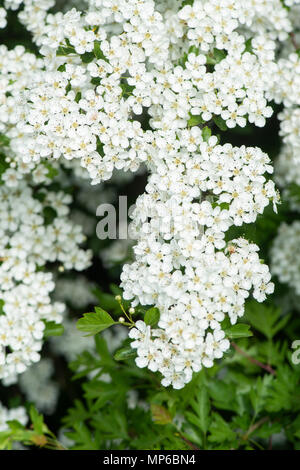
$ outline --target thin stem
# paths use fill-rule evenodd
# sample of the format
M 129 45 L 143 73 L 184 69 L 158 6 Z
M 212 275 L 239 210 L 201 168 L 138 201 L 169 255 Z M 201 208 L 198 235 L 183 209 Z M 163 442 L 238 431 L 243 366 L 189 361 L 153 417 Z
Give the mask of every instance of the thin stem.
M 268 450 L 272 450 L 272 434 L 269 439 L 268 448 Z
M 250 356 L 238 346 L 235 342 L 231 342 L 231 344 L 237 352 L 246 358 L 252 363 L 265 370 L 269 373 L 273 375 L 276 375 L 276 372 L 271 366 L 264 364 L 256 359 Z
M 249 428 L 247 432 L 242 437 L 243 440 L 248 440 L 250 435 L 263 424 L 269 420 L 269 417 L 264 417 L 255 423 L 251 426 Z
M 249 439 L 249 442 L 252 443 L 252 444 L 257 446 L 260 450 L 265 450 L 263 446 L 256 441 L 251 439 Z
M 291 32 L 290 35 L 291 40 L 293 45 L 296 50 L 300 49 L 299 48 L 299 44 L 298 46 L 296 39 L 295 34 L 294 32 Z
M 185 437 L 181 432 L 177 429 L 179 437 L 192 449 L 195 450 L 200 450 L 199 448 L 194 445 L 191 441 L 186 438 Z

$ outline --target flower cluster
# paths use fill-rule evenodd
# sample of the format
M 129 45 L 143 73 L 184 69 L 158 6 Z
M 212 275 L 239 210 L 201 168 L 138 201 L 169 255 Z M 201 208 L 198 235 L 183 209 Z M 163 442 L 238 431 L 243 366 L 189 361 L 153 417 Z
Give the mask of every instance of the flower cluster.
M 271 251 L 271 270 L 272 274 L 277 275 L 281 283 L 285 283 L 292 287 L 295 291 L 297 295 L 300 295 L 300 256 L 299 252 L 300 234 L 300 221 L 295 221 L 290 225 L 283 223 L 280 227 L 278 233 L 274 241 Z
M 277 183 L 283 187 L 291 183 L 299 184 L 300 180 L 299 165 L 299 156 L 300 136 L 299 132 L 300 116 L 299 112 L 300 100 L 300 58 L 297 52 L 289 52 L 290 43 L 284 45 L 282 52 L 283 57 L 278 60 L 275 77 L 276 81 L 270 92 L 270 97 L 277 103 L 283 103 L 284 107 L 283 111 L 278 116 L 280 123 L 280 134 L 283 138 L 283 143 L 280 154 L 275 166 L 276 170 L 275 174 Z M 294 39 L 291 44 L 294 48 L 298 46 Z M 300 11 L 295 17 L 299 18 Z
M 225 242 L 225 233 L 232 224 L 239 225 L 255 221 L 258 213 L 262 213 L 271 198 L 276 202 L 276 192 L 272 181 L 267 182 L 263 174 L 271 170 L 268 156 L 257 148 L 235 148 L 230 145 L 217 145 L 217 139 L 212 137 L 206 142 L 201 141 L 201 131 L 197 128 L 183 131 L 173 148 L 169 144 L 167 153 L 162 141 L 156 155 L 157 173 L 152 172 L 145 193 L 138 198 L 133 215 L 133 228 L 138 236 L 138 242 L 134 249 L 136 261 L 130 265 L 125 265 L 121 277 L 125 299 L 134 299 L 133 304 L 154 305 L 159 308 L 161 315 L 157 328 L 151 330 L 142 322 L 137 323 L 138 329 L 131 330 L 130 337 L 137 339 L 132 346 L 137 348 L 137 364 L 141 367 L 147 366 L 152 370 L 159 370 L 164 377 L 162 383 L 179 389 L 191 380 L 192 372 L 212 365 L 214 358 L 220 358 L 229 345 L 221 328 L 221 322 L 228 317 L 233 325 L 244 312 L 244 303 L 251 289 L 257 301 L 263 301 L 273 290 L 268 267 L 260 262 L 257 246 L 242 239 Z M 193 153 L 187 152 L 191 144 Z
M 149 299 L 159 307 L 161 312 L 158 328 L 151 328 L 139 320 L 128 335 L 135 340 L 131 346 L 138 349 L 136 362 L 139 367 L 147 367 L 153 371 L 159 370 L 163 376 L 162 384 L 166 386 L 171 385 L 175 388 L 181 388 L 191 380 L 193 372 L 197 372 L 203 367 L 212 367 L 215 358 L 220 358 L 229 347 L 229 343 L 221 326 L 221 322 L 228 317 L 233 325 L 244 312 L 244 302 L 253 287 L 256 300 L 263 301 L 267 293 L 272 293 L 274 286 L 269 282 L 271 277 L 267 266 L 260 263 L 257 246 L 242 239 L 237 239 L 227 245 L 225 252 L 219 251 L 208 254 L 198 251 L 199 261 L 192 261 L 196 258 L 188 258 L 184 264 L 171 272 L 155 272 L 152 265 L 133 266 L 131 271 L 125 269 L 124 272 L 129 281 L 124 283 L 125 288 L 134 282 L 142 292 L 141 283 L 148 283 L 139 297 L 143 302 Z
M 32 189 L 23 181 L 18 187 L 13 189 L 4 185 L 0 186 L 1 212 L 0 222 L 1 242 L 1 249 L 0 278 L 1 282 L 0 293 L 2 314 L 0 318 L 0 377 L 7 383 L 13 382 L 18 374 L 24 372 L 31 363 L 36 362 L 40 359 L 40 351 L 42 347 L 45 325 L 47 321 L 61 322 L 65 304 L 58 302 L 51 303 L 50 294 L 55 286 L 51 272 L 45 272 L 46 262 L 59 262 L 63 268 L 80 270 L 85 269 L 90 263 L 90 252 L 78 248 L 84 240 L 81 227 L 71 224 L 67 217 L 70 197 L 63 193 L 41 192 L 36 195 Z
M 31 175 L 33 183 L 37 184 L 50 182 L 48 175 L 49 170 L 46 165 L 39 165 L 35 162 L 25 162 L 24 156 L 23 139 L 23 132 L 21 128 L 17 128 L 17 123 L 21 122 L 24 117 L 24 110 L 22 94 L 32 81 L 37 71 L 42 69 L 44 62 L 33 54 L 25 51 L 24 46 L 17 46 L 10 51 L 5 45 L 0 45 L 0 80 L 1 84 L 0 89 L 0 134 L 5 135 L 6 139 L 1 146 L 1 151 L 5 156 L 5 160 L 6 168 L 2 175 L 2 180 L 9 186 L 17 186 L 19 181 L 23 179 L 27 175 Z
M 113 168 L 136 171 L 141 162 L 146 162 L 155 138 L 155 131 L 172 132 L 185 127 L 195 115 L 202 122 L 208 122 L 214 117 L 224 120 L 228 127 L 245 126 L 247 121 L 261 127 L 272 113 L 266 99 L 276 67 L 274 60 L 275 43 L 259 34 L 247 43 L 246 38 L 235 30 L 242 24 L 256 25 L 255 14 L 247 21 L 237 15 L 241 8 L 240 2 L 216 3 L 198 1 L 179 10 L 167 10 L 162 14 L 156 11 L 151 0 L 143 1 L 133 0 L 129 2 L 104 2 L 100 15 L 101 2 L 97 2 L 97 9 L 83 16 L 73 9 L 65 14 L 48 15 L 43 33 L 36 38 L 44 57 L 44 69 L 37 73 L 27 88 L 21 108 L 26 121 L 17 123 L 17 128 L 24 135 L 19 144 L 20 154 L 26 163 L 63 155 L 67 159 L 80 158 L 82 166 L 88 169 L 93 184 L 111 178 Z M 120 26 L 120 34 L 108 34 L 106 29 L 99 29 L 99 24 L 107 25 L 113 18 Z M 148 109 L 150 130 L 143 130 L 139 117 L 144 109 Z M 273 12 L 265 12 L 266 19 Z M 277 27 L 285 28 L 277 21 Z
M 286 107 L 283 112 L 279 114 L 279 118 L 281 121 L 280 134 L 283 138 L 283 144 L 278 158 L 276 162 L 276 179 L 279 185 L 283 187 L 292 183 L 300 184 L 300 156 L 299 152 L 300 148 L 300 107 Z
M 132 346 L 138 350 L 137 365 L 162 372 L 164 384 L 180 388 L 191 379 L 192 372 L 211 365 L 230 346 L 221 325 L 224 318 L 234 323 L 243 315 L 245 300 L 251 292 L 260 302 L 273 290 L 268 267 L 260 262 L 257 246 L 241 238 L 230 241 L 227 233 L 230 226 L 254 222 L 271 200 L 276 205 L 278 198 L 274 185 L 264 174 L 272 172 L 269 157 L 258 148 L 236 147 L 222 143 L 210 130 L 243 127 L 249 122 L 261 128 L 272 114 L 269 102 L 283 103 L 288 110 L 282 113 L 282 134 L 290 147 L 298 114 L 292 107 L 299 105 L 299 56 L 289 52 L 277 60 L 278 43 L 290 42 L 294 19 L 292 13 L 299 1 L 263 0 L 196 0 L 187 5 L 179 1 L 126 0 L 90 0 L 84 14 L 73 8 L 65 13 L 47 14 L 53 0 L 42 0 L 37 7 L 35 0 L 26 0 L 18 17 L 31 32 L 42 57 L 37 59 L 23 51 L 2 49 L 4 60 L 1 130 L 9 136 L 9 168 L 2 176 L 7 185 L 13 186 L 24 166 L 34 172 L 50 164 L 57 167 L 62 163 L 77 172 L 79 164 L 89 176 L 93 185 L 112 178 L 114 170 L 137 171 L 142 164 L 150 174 L 145 193 L 138 198 L 132 224 L 137 240 L 134 263 L 124 266 L 121 278 L 125 298 L 132 300 L 132 304 L 153 305 L 160 309 L 158 328 L 151 328 L 141 321 L 131 330 Z M 22 2 L 7 0 L 6 5 L 16 9 Z M 63 248 L 56 257 L 60 262 L 65 254 Z M 13 65 L 19 55 L 19 65 Z

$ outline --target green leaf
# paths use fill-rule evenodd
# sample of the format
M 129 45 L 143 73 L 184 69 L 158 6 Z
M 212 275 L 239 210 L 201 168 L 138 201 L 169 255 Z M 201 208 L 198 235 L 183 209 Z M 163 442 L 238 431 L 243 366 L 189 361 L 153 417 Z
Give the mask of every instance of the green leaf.
M 118 350 L 117 350 L 114 356 L 114 359 L 117 361 L 121 361 L 125 360 L 130 359 L 136 356 L 136 351 L 134 350 L 129 346 L 127 347 L 122 348 Z
M 210 427 L 210 433 L 211 433 L 208 438 L 208 440 L 212 442 L 221 443 L 225 441 L 231 441 L 235 440 L 236 436 L 235 432 L 231 429 L 230 425 L 218 414 L 214 412 L 213 418 L 214 418 L 211 426 Z
M 123 296 L 123 292 L 121 288 L 117 285 L 113 283 L 112 282 L 109 286 L 110 289 L 113 295 L 121 295 L 121 297 Z
M 65 56 L 70 54 L 75 53 L 75 51 L 73 47 L 67 46 L 59 46 L 56 52 L 56 56 Z
M 272 375 L 268 374 L 263 377 L 264 378 L 258 377 L 258 378 L 252 389 L 250 393 L 250 398 L 255 414 L 255 416 L 259 414 L 263 409 L 268 395 L 270 386 L 274 378 Z
M 45 427 L 43 417 L 44 416 L 40 415 L 34 406 L 31 406 L 29 412 L 30 418 L 32 422 L 33 427 L 35 432 L 39 434 L 43 434 L 45 431 Z
M 225 131 L 227 130 L 227 126 L 226 123 L 221 116 L 215 116 L 214 115 L 213 120 L 218 127 L 221 131 Z
M 248 39 L 245 43 L 245 51 L 248 52 L 252 52 L 253 50 L 252 43 L 252 39 L 253 39 L 252 37 Z
M 54 179 L 59 173 L 60 172 L 49 163 L 47 162 L 43 162 L 44 166 L 47 168 L 48 172 L 46 176 L 50 179 Z
M 115 295 L 120 295 L 121 294 L 116 294 L 114 295 L 105 293 L 100 290 L 101 289 L 96 288 L 92 290 L 92 293 L 96 296 L 98 300 L 100 305 L 105 309 L 112 310 L 120 310 L 120 306 L 116 299 L 115 300 Z
M 5 160 L 5 156 L 2 154 L 0 154 L 0 178 L 2 174 L 8 169 L 9 165 Z
M 186 51 L 180 59 L 179 58 L 178 65 L 185 69 L 186 67 L 186 65 L 185 65 L 188 59 L 188 53 L 187 55 Z
M 299 376 L 287 365 L 282 365 L 277 368 L 277 373 L 270 388 L 266 404 L 266 409 L 271 412 L 277 412 L 285 410 L 290 410 L 294 407 L 295 411 L 300 411 L 299 388 Z
M 81 331 L 89 333 L 90 335 L 94 335 L 100 332 L 117 323 L 113 319 L 106 311 L 99 307 L 95 307 L 95 312 L 85 313 L 83 317 L 77 321 L 77 328 Z
M 45 322 L 45 324 L 44 337 L 46 338 L 50 336 L 61 336 L 64 332 L 64 328 L 62 324 L 55 323 L 54 321 L 49 321 L 51 322 Z
M 75 102 L 78 103 L 80 102 L 78 101 L 80 101 L 82 96 L 80 91 L 79 90 L 76 94 L 75 98 Z
M 0 146 L 8 146 L 10 142 L 10 140 L 6 135 L 2 134 L 0 134 Z
M 216 48 L 214 48 L 213 53 L 209 53 L 207 56 L 207 64 L 210 65 L 215 65 L 221 62 L 227 56 L 227 52 L 225 50 L 221 50 Z
M 19 431 L 24 431 L 25 429 L 25 428 L 19 421 L 15 420 L 9 420 L 11 421 L 7 421 L 6 423 L 13 432 L 15 433 Z
M 56 218 L 57 214 L 56 210 L 49 206 L 45 206 L 43 209 L 44 222 L 46 226 L 52 224 L 53 220 Z
M 63 64 L 59 66 L 57 70 L 61 72 L 65 72 L 66 68 L 66 64 Z
M 126 95 L 131 95 L 134 89 L 134 86 L 132 86 L 127 83 L 123 82 L 124 83 L 120 83 L 120 88 L 121 86 L 123 96 Z
M 250 326 L 246 324 L 239 323 L 224 329 L 224 331 L 226 335 L 229 339 L 233 339 L 253 336 L 253 334 L 250 330 Z
M 146 324 L 152 327 L 156 325 L 158 322 L 160 317 L 160 313 L 158 308 L 154 307 L 152 308 L 151 308 L 146 312 L 144 320 Z
M 164 425 L 168 424 L 172 422 L 172 418 L 168 410 L 164 407 L 160 405 L 155 404 L 151 404 L 151 412 L 153 421 L 157 424 Z
M 237 398 L 236 388 L 235 384 L 231 383 L 226 383 L 223 381 L 217 381 L 213 380 L 209 383 L 208 390 L 209 394 L 213 402 L 213 407 L 224 410 L 237 411 L 238 407 Z
M 247 303 L 245 308 L 246 316 L 249 321 L 254 328 L 265 335 L 268 339 L 272 339 L 278 332 L 284 328 L 290 319 L 290 315 L 286 315 L 281 318 L 281 309 L 271 306 L 264 305 L 254 301 L 252 301 Z
M 80 56 L 83 63 L 89 63 L 93 61 L 94 59 L 94 53 L 92 52 L 86 52 Z
M 182 8 L 187 5 L 193 5 L 194 1 L 195 0 L 183 0 L 181 5 L 181 9 Z
M 209 425 L 210 403 L 209 397 L 208 394 L 207 389 L 203 384 L 197 394 L 197 398 L 191 401 L 191 405 L 193 409 L 198 417 L 198 420 L 199 426 L 202 432 L 206 434 Z
M 215 63 L 217 64 L 222 61 L 222 60 L 226 58 L 227 54 L 228 53 L 224 50 L 222 50 L 215 48 L 214 49 L 214 53 Z
M 190 119 L 188 120 L 187 125 L 190 127 L 196 126 L 205 122 L 200 115 L 191 115 Z
M 196 55 L 200 54 L 199 53 L 199 48 L 197 48 L 197 47 L 193 45 L 189 47 L 188 54 L 194 53 Z
M 208 141 L 212 134 L 211 129 L 207 126 L 205 126 L 202 130 L 202 137 L 205 142 L 209 142 Z
M 95 56 L 98 60 L 101 59 L 107 62 L 108 61 L 106 57 L 104 55 L 101 49 L 100 44 L 98 41 L 95 41 L 94 44 L 94 49 L 93 51 Z

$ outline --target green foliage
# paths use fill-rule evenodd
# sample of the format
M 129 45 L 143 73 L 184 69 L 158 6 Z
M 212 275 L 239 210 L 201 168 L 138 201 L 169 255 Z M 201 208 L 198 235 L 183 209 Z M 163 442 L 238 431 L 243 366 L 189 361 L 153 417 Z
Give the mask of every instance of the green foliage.
M 113 319 L 106 311 L 99 307 L 95 307 L 95 312 L 92 312 L 84 314 L 83 318 L 79 319 L 77 323 L 77 328 L 81 331 L 94 335 L 100 332 L 117 323 Z
M 265 304 L 258 306 L 257 302 L 252 301 L 247 304 L 246 311 L 246 315 L 247 319 L 251 322 L 255 329 L 265 335 L 270 340 L 280 331 L 284 328 L 290 319 L 290 315 L 282 316 L 280 308 L 276 308 Z
M 236 346 L 215 366 L 195 374 L 193 380 L 182 390 L 161 387 L 158 375 L 146 369 L 137 368 L 134 361 L 135 354 L 126 339 L 122 348 L 110 353 L 103 337 L 95 337 L 99 357 L 92 359 L 83 353 L 71 366 L 78 379 L 97 369 L 96 377 L 83 383 L 83 401 L 77 401 L 64 419 L 64 425 L 71 430 L 67 435 L 74 440 L 74 449 L 204 449 L 266 449 L 272 446 L 272 436 L 280 434 L 290 448 L 298 448 L 300 443 L 300 398 L 299 393 L 300 367 L 292 365 L 289 360 L 289 353 L 280 341 L 274 342 L 274 337 L 280 334 L 287 327 L 289 315 L 282 316 L 280 309 L 250 301 L 247 305 L 247 320 L 250 324 L 238 323 L 232 326 L 225 320 L 222 325 L 228 337 L 237 341 Z M 146 312 L 145 319 L 149 325 L 158 319 L 156 309 L 151 308 Z M 137 395 L 134 407 L 129 403 L 132 392 Z M 101 378 L 104 373 L 109 374 L 110 382 L 104 382 Z M 117 445 L 113 440 L 118 439 Z
M 118 288 L 119 287 L 111 283 L 110 287 L 112 294 L 103 292 L 97 288 L 93 289 L 92 292 L 97 298 L 100 304 L 103 309 L 107 310 L 114 316 L 122 314 L 122 310 L 120 306 L 120 303 L 116 300 L 116 296 L 119 295 L 122 297 L 122 290 Z M 130 304 L 129 302 L 123 300 L 123 305 L 125 309 L 128 309 Z
M 43 212 L 44 219 L 44 223 L 46 226 L 52 224 L 53 220 L 55 219 L 57 215 L 56 210 L 49 206 L 45 206 L 47 207 L 44 207 Z
M 26 446 L 33 446 L 42 448 L 46 448 L 54 450 L 61 450 L 65 448 L 57 441 L 54 434 L 49 429 L 44 422 L 43 416 L 38 413 L 34 406 L 31 406 L 29 410 L 29 415 L 31 423 L 30 427 L 26 427 L 17 421 L 13 420 L 8 422 L 8 429 L 0 432 L 0 450 L 12 450 L 14 442 L 19 442 Z
M 253 49 L 252 48 L 252 39 L 254 38 L 250 38 L 246 41 L 245 46 L 245 51 L 249 52 L 251 53 Z
M 0 134 L 0 147 L 3 146 L 8 146 L 10 141 L 10 140 L 6 135 L 2 134 Z
M 125 347 L 124 347 L 116 351 L 116 352 L 114 355 L 114 359 L 117 361 L 122 361 L 136 356 L 136 352 L 129 346 Z
M 207 57 L 207 64 L 212 65 L 218 64 L 219 63 L 227 56 L 227 52 L 225 50 L 221 50 L 216 48 L 214 48 L 212 53 L 210 53 Z
M 70 54 L 72 54 L 76 51 L 74 51 L 74 47 L 70 46 L 65 46 L 61 45 L 63 46 L 59 46 L 56 53 L 57 56 L 66 56 Z
M 227 130 L 227 126 L 226 123 L 221 116 L 215 116 L 214 115 L 213 120 L 216 125 L 221 131 L 225 131 Z
M 202 136 L 204 141 L 207 142 L 208 142 L 208 141 L 212 134 L 211 129 L 207 126 L 205 126 L 202 130 Z
M 240 323 L 233 325 L 232 326 L 227 318 L 222 324 L 222 327 L 226 335 L 229 339 L 234 339 L 239 338 L 248 337 L 253 335 L 251 331 L 250 330 L 250 326 L 246 324 Z
M 95 57 L 99 60 L 99 59 L 104 60 L 108 62 L 107 58 L 104 55 L 101 49 L 100 44 L 98 41 L 95 41 L 94 44 L 94 48 L 93 52 Z
M 183 0 L 181 5 L 181 9 L 182 8 L 187 5 L 193 5 L 194 1 L 195 0 Z
M 206 122 L 202 119 L 201 115 L 190 115 L 190 118 L 187 123 L 189 127 L 191 127 L 196 126 L 200 124 L 204 124 Z
M 104 345 L 105 341 L 102 336 L 101 343 L 106 353 L 98 357 L 94 366 L 98 371 L 97 377 L 83 384 L 84 395 L 83 400 L 70 409 L 64 421 L 64 425 L 73 430 L 67 435 L 74 440 L 74 448 L 94 448 L 96 439 L 91 443 L 91 437 L 99 433 L 96 449 L 256 449 L 269 447 L 271 436 L 282 431 L 287 438 L 291 434 L 291 446 L 298 446 L 300 433 L 298 414 L 300 405 L 297 386 L 299 391 L 300 370 L 293 369 L 287 360 L 286 354 L 281 358 L 282 362 L 274 375 L 255 365 L 237 351 L 227 355 L 220 363 L 211 368 L 194 375 L 193 380 L 182 390 L 161 387 L 157 375 L 145 369 L 137 369 L 127 346 L 116 352 L 113 359 Z M 262 341 L 255 339 L 243 338 L 237 344 L 255 360 L 266 360 Z M 74 371 L 84 367 L 86 360 L 83 356 L 71 365 Z M 129 399 L 133 389 L 139 395 L 136 407 L 131 408 Z M 109 370 L 111 382 L 103 382 L 100 375 Z M 249 331 L 249 325 L 238 324 L 242 329 L 242 336 Z M 286 419 L 285 411 L 290 412 L 290 418 Z M 118 444 L 112 441 L 117 438 Z M 80 420 L 82 425 L 78 426 Z
M 43 164 L 47 169 L 48 170 L 47 177 L 50 179 L 54 179 L 58 174 L 59 173 L 57 169 L 53 167 L 50 163 L 46 162 L 43 162 Z
M 160 317 L 160 313 L 158 309 L 154 307 L 147 310 L 145 315 L 144 320 L 146 324 L 151 326 L 152 327 L 156 326 L 158 322 Z
M 286 342 L 289 314 L 283 315 L 281 310 L 272 304 L 264 305 L 249 300 L 246 309 L 246 323 L 231 325 L 227 319 L 221 324 L 228 337 L 234 341 L 229 352 L 211 368 L 195 373 L 191 382 L 181 391 L 160 385 L 160 376 L 147 369 L 139 369 L 135 363 L 136 352 L 130 346 L 130 340 L 126 339 L 120 347 L 113 351 L 104 336 L 96 334 L 117 323 L 108 312 L 99 307 L 79 320 L 78 327 L 83 332 L 95 335 L 95 353 L 83 352 L 70 365 L 75 380 L 80 380 L 82 392 L 67 411 L 62 424 L 66 435 L 72 442 L 69 448 L 77 450 L 125 449 L 174 450 L 199 449 L 229 449 L 252 450 L 276 448 L 300 449 L 300 365 L 292 365 L 290 352 Z M 59 449 L 60 444 L 45 426 L 42 417 L 31 410 L 32 430 L 13 422 L 9 423 L 9 430 L 0 433 L 0 445 L 4 448 L 11 448 L 14 440 L 26 444 Z M 110 307 L 118 316 L 120 305 L 124 308 L 119 287 L 112 285 L 113 295 L 97 292 L 106 308 Z M 155 325 L 159 318 L 158 309 L 150 308 L 144 312 L 137 310 L 149 325 Z M 47 328 L 50 332 L 54 326 L 48 324 Z
M 5 155 L 0 152 L 0 183 L 1 185 L 1 180 L 2 174 L 6 171 L 9 166 L 9 165 L 5 160 Z M 0 145 L 0 150 L 1 148 L 1 143 Z
M 60 336 L 63 334 L 64 330 L 64 328 L 62 324 L 56 323 L 53 321 L 49 321 L 51 322 L 45 322 L 45 324 L 44 337 L 46 338 L 50 336 Z

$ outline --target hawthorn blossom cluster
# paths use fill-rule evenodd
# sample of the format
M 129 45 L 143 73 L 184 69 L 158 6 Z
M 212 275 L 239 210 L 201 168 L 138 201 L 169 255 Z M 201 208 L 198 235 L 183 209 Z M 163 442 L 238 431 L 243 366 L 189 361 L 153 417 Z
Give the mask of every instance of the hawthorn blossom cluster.
M 277 275 L 280 281 L 281 282 L 287 284 L 293 288 L 298 296 L 300 293 L 300 256 L 299 252 L 300 234 L 300 222 L 296 220 L 292 224 L 288 225 L 285 223 L 281 224 L 277 235 L 274 241 L 271 251 L 271 258 L 272 262 L 271 267 L 272 274 Z
M 62 268 L 82 270 L 88 266 L 90 261 L 90 252 L 79 248 L 80 244 L 85 240 L 81 227 L 70 223 L 67 217 L 71 197 L 61 192 L 56 193 L 50 191 L 36 195 L 30 186 L 23 180 L 16 189 L 4 185 L 0 186 L 1 211 L 0 224 L 1 239 L 0 280 L 0 294 L 2 315 L 0 315 L 0 377 L 6 383 L 11 383 L 15 381 L 17 375 L 25 371 L 30 364 L 39 361 L 42 347 L 45 327 L 45 322 L 61 323 L 64 304 L 60 302 L 51 303 L 50 294 L 55 286 L 51 272 L 46 271 L 46 263 L 58 262 Z
M 172 132 L 187 126 L 190 118 L 197 115 L 202 122 L 208 122 L 215 116 L 225 121 L 228 127 L 245 126 L 247 121 L 262 127 L 273 112 L 266 99 L 276 65 L 274 61 L 275 43 L 259 35 L 246 44 L 246 38 L 235 30 L 242 24 L 256 25 L 255 14 L 247 21 L 240 16 L 241 2 L 215 3 L 199 1 L 174 11 L 168 9 L 163 15 L 157 12 L 153 1 L 105 2 L 96 3 L 97 9 L 83 16 L 74 9 L 64 14 L 48 15 L 42 33 L 35 38 L 44 56 L 44 70 L 38 70 L 26 90 L 20 112 L 27 118 L 18 122 L 16 127 L 24 136 L 19 141 L 19 152 L 26 163 L 46 158 L 58 158 L 63 155 L 67 159 L 80 158 L 81 165 L 88 170 L 93 184 L 110 178 L 114 168 L 134 171 L 155 152 L 155 131 Z M 150 130 L 143 129 L 139 117 L 144 109 L 148 109 Z M 117 35 L 107 32 L 107 24 L 113 20 L 120 26 L 121 32 Z M 288 32 L 290 27 L 287 20 L 275 24 Z M 272 14 L 268 10 L 266 18 Z
M 158 327 L 151 328 L 139 320 L 131 331 L 132 347 L 137 349 L 137 366 L 161 371 L 163 384 L 180 388 L 190 381 L 193 372 L 212 365 L 230 347 L 221 323 L 227 318 L 233 325 L 243 313 L 245 300 L 251 292 L 258 301 L 263 301 L 273 290 L 268 267 L 260 261 L 257 246 L 242 238 L 231 240 L 228 231 L 231 226 L 254 222 L 271 200 L 276 207 L 278 197 L 274 184 L 266 175 L 272 173 L 269 157 L 258 148 L 236 147 L 221 142 L 210 130 L 243 127 L 248 123 L 262 128 L 272 113 L 271 100 L 284 104 L 282 131 L 288 145 L 294 130 L 294 106 L 299 104 L 299 63 L 297 53 L 277 60 L 278 44 L 290 41 L 293 28 L 293 11 L 299 1 L 263 0 L 197 0 L 193 2 L 140 0 L 90 0 L 84 14 L 73 8 L 65 13 L 46 13 L 55 3 L 51 0 L 6 0 L 6 7 L 15 8 L 24 3 L 18 17 L 31 33 L 42 57 L 38 59 L 16 48 L 12 51 L 2 48 L 0 56 L 4 64 L 0 132 L 7 135 L 8 168 L 2 177 L 12 188 L 24 168 L 35 171 L 65 165 L 78 170 L 78 163 L 89 176 L 92 185 L 110 179 L 116 170 L 136 172 L 141 165 L 146 167 L 149 175 L 145 193 L 138 198 L 132 225 L 136 233 L 135 262 L 124 266 L 121 278 L 124 298 L 132 300 L 132 305 L 154 305 L 161 311 Z
M 276 91 L 273 95 L 276 102 L 283 102 L 284 106 L 283 110 L 278 116 L 280 120 L 280 136 L 282 137 L 283 143 L 279 157 L 276 163 L 276 180 L 282 188 L 292 183 L 300 184 L 299 160 L 300 134 L 299 128 L 300 122 L 300 56 L 296 53 L 292 51 L 287 58 L 283 58 L 278 61 L 277 77 L 278 76 Z
M 134 299 L 133 305 L 155 305 L 160 311 L 159 328 L 151 329 L 142 322 L 137 323 L 138 329 L 131 330 L 130 337 L 136 340 L 132 346 L 137 348 L 137 364 L 141 367 L 147 366 L 154 371 L 159 370 L 164 377 L 162 383 L 179 389 L 191 380 L 192 372 L 213 365 L 213 359 L 221 357 L 229 345 L 220 323 L 227 317 L 233 325 L 244 312 L 244 304 L 250 290 L 258 301 L 263 301 L 274 288 L 268 268 L 259 261 L 258 247 L 244 239 L 225 241 L 225 234 L 231 226 L 255 221 L 258 213 L 262 213 L 271 198 L 276 203 L 276 193 L 273 181 L 267 181 L 263 175 L 267 171 L 272 172 L 268 156 L 257 148 L 234 148 L 230 144 L 218 145 L 216 137 L 211 137 L 208 142 L 201 142 L 201 131 L 197 128 L 183 131 L 177 142 L 181 143 L 180 151 L 160 148 L 157 153 L 157 173 L 152 172 L 145 193 L 138 198 L 133 216 L 134 231 L 138 234 L 138 242 L 134 249 L 136 261 L 132 264 L 125 265 L 121 277 L 125 299 Z M 200 143 L 191 153 L 187 150 L 191 139 Z
M 56 2 L 55 0 L 4 0 L 4 6 L 6 10 L 18 10 L 18 18 L 21 23 L 25 26 L 27 30 L 34 34 L 35 33 L 41 33 L 45 20 L 48 10 L 54 6 Z
M 276 103 L 283 103 L 284 107 L 278 116 L 280 123 L 280 130 L 279 134 L 282 138 L 282 144 L 279 156 L 275 163 L 275 179 L 282 190 L 282 196 L 288 202 L 291 209 L 299 212 L 300 208 L 297 188 L 300 184 L 300 96 L 299 92 L 300 82 L 300 58 L 299 54 L 300 44 L 298 31 L 291 33 L 291 41 L 283 46 L 281 52 L 276 73 L 276 84 L 270 93 Z M 283 222 L 280 226 L 271 249 L 271 273 L 277 275 L 280 282 L 288 284 L 299 296 L 299 280 L 300 264 L 298 250 L 300 229 L 299 222 L 295 221 L 290 226 Z M 292 10 L 295 27 L 299 25 L 300 12 L 299 7 Z M 285 3 L 290 7 L 300 3 L 299 1 Z
M 24 119 L 24 113 L 22 93 L 29 86 L 38 70 L 42 69 L 44 62 L 33 54 L 25 51 L 24 46 L 17 46 L 10 51 L 5 45 L 0 45 L 0 135 L 5 135 L 5 140 L 1 143 L 1 151 L 5 156 L 5 170 L 2 174 L 2 180 L 8 186 L 17 186 L 19 182 L 23 180 L 26 175 L 30 175 L 34 184 L 46 183 L 51 181 L 48 177 L 49 169 L 46 165 L 23 161 L 24 151 L 22 142 L 23 136 L 22 130 L 17 128 L 17 124 Z
M 276 179 L 281 186 L 284 187 L 292 183 L 300 185 L 300 172 L 299 168 L 300 162 L 300 156 L 299 152 L 300 148 L 300 107 L 295 107 L 291 108 L 286 108 L 283 112 L 278 115 L 281 120 L 281 125 L 280 134 L 283 138 L 283 145 L 280 154 L 276 163 Z M 299 59 L 299 65 L 300 63 L 300 57 Z

